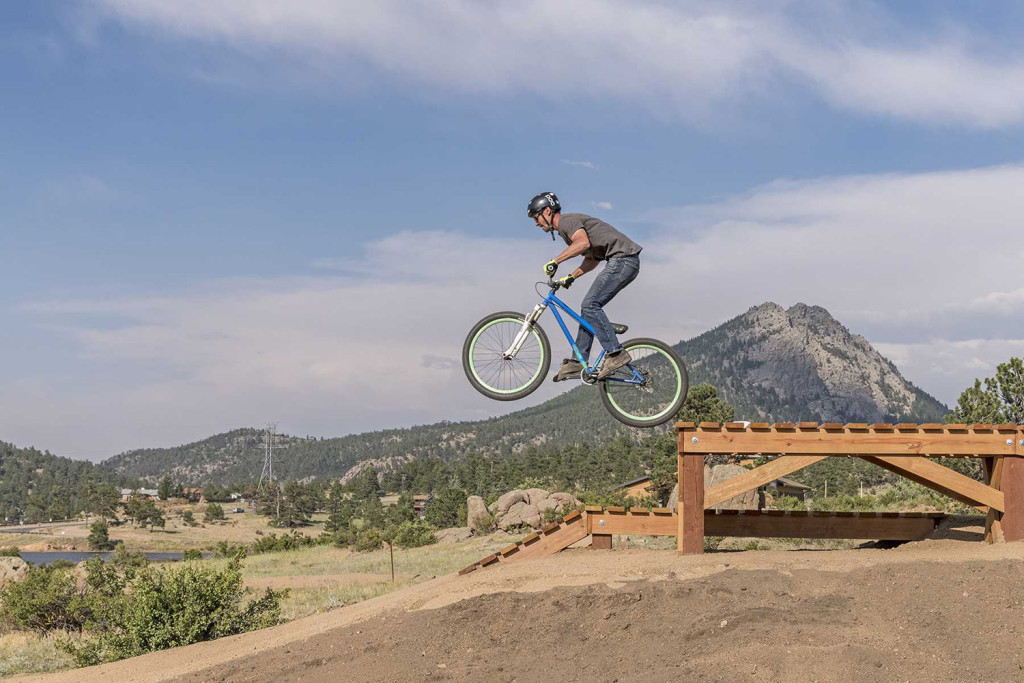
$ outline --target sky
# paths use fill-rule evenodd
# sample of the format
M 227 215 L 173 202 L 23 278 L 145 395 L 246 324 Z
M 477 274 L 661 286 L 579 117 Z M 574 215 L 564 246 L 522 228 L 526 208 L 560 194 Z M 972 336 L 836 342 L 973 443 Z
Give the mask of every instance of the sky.
M 547 400 L 561 388 L 550 383 L 520 404 L 494 403 L 471 390 L 458 360 L 467 329 L 490 311 L 531 309 L 542 265 L 560 250 L 525 215 L 526 202 L 539 191 L 556 190 L 567 210 L 599 215 L 643 245 L 641 276 L 608 307 L 614 319 L 670 343 L 693 337 L 766 301 L 820 305 L 894 361 L 908 379 L 946 403 L 1009 357 L 1024 355 L 1024 191 L 1024 5 L 1012 2 L 784 0 L 766 2 L 462 0 L 349 2 L 342 0 L 43 0 L 4 4 L 0 27 L 0 440 L 94 461 L 133 448 L 177 445 L 233 428 L 277 422 L 282 433 L 327 436 L 446 420 L 480 419 Z M 547 321 L 557 359 L 563 354 L 556 324 Z M 577 305 L 586 288 L 577 285 L 565 298 Z

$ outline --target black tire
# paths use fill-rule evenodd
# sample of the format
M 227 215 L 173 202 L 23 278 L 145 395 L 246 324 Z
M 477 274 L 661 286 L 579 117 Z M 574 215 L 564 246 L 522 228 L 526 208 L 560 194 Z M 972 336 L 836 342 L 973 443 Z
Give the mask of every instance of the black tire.
M 499 353 L 510 345 L 527 317 L 522 313 L 505 311 L 492 314 L 477 322 L 466 337 L 462 353 L 462 360 L 464 371 L 470 383 L 476 390 L 494 400 L 509 401 L 520 399 L 532 393 L 544 382 L 550 368 L 551 360 L 550 344 L 546 334 L 536 322 L 532 325 L 532 333 L 515 359 L 504 361 Z M 486 338 L 490 332 L 494 339 Z M 502 386 L 506 378 L 508 386 Z M 524 378 L 521 384 L 518 377 Z
M 601 398 L 606 408 L 614 418 L 630 426 L 644 428 L 658 426 L 673 419 L 685 401 L 689 386 L 687 370 L 679 354 L 670 346 L 658 340 L 647 338 L 637 338 L 623 342 L 623 347 L 635 360 L 600 383 Z M 613 378 L 633 377 L 632 367 L 650 374 L 649 386 L 643 387 L 616 382 Z M 663 389 L 664 399 L 656 393 L 657 389 Z

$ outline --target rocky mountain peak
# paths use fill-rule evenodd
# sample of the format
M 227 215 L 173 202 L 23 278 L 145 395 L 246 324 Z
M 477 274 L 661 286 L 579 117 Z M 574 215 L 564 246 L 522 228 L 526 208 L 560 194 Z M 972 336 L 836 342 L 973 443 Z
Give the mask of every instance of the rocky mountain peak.
M 682 346 L 695 375 L 718 386 L 723 395 L 738 407 L 737 417 L 752 419 L 880 422 L 914 418 L 940 419 L 946 408 L 903 378 L 893 364 L 878 353 L 864 337 L 852 333 L 823 307 L 799 303 L 785 309 L 773 302 L 766 302 Z

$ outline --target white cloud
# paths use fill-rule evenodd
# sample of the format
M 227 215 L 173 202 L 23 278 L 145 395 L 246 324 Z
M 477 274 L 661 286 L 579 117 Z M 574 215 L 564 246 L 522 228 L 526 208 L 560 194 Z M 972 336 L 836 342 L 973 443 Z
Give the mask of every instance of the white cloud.
M 595 203 L 596 208 L 606 211 L 613 210 L 614 206 L 611 202 L 604 201 L 600 201 Z
M 598 168 L 593 162 L 584 160 L 582 161 L 566 160 L 562 160 L 562 163 L 571 166 L 585 168 L 591 170 L 598 170 Z
M 17 442 L 43 445 L 66 454 L 100 456 L 130 447 L 175 443 L 239 425 L 279 420 L 284 431 L 329 435 L 445 419 L 475 419 L 527 406 L 492 402 L 471 391 L 458 361 L 465 332 L 484 314 L 498 310 L 528 310 L 536 299 L 531 286 L 554 247 L 546 239 L 490 239 L 435 232 L 395 234 L 368 245 L 363 252 L 327 261 L 333 270 L 315 276 L 211 283 L 171 295 L 36 302 L 24 310 L 68 340 L 93 380 L 70 382 L 53 375 L 45 358 L 27 372 L 36 379 L 0 384 L 0 435 Z M 644 241 L 641 276 L 608 307 L 613 319 L 630 324 L 632 333 L 675 341 L 703 332 L 762 301 L 820 304 L 891 357 L 912 381 L 949 403 L 977 376 L 990 375 L 995 363 L 1024 353 L 1024 250 L 1019 239 L 1019 217 L 1024 215 L 1024 166 L 1008 166 L 928 174 L 863 176 L 774 183 L 720 203 L 656 212 L 662 230 Z M 552 319 L 543 319 L 557 358 L 566 347 Z M 586 291 L 582 282 L 565 296 L 576 304 Z M 562 388 L 546 383 L 534 403 Z M 408 258 L 410 242 L 416 244 L 417 259 Z
M 806 86 L 831 105 L 858 112 L 924 122 L 953 122 L 981 128 L 1017 124 L 1024 118 L 1024 55 L 1016 44 L 1003 50 L 991 36 L 949 29 L 942 18 L 901 22 L 877 5 L 839 1 L 764 3 L 736 0 L 715 3 L 593 0 L 474 2 L 470 0 L 446 0 L 439 2 L 306 0 L 302 2 L 273 0 L 81 0 L 99 16 L 117 20 L 128 26 L 221 46 L 247 58 L 302 64 L 313 77 L 349 78 L 356 72 L 453 91 L 502 94 L 527 93 L 554 100 L 588 97 L 635 101 L 697 120 L 713 120 L 736 110 L 734 101 L 776 93 L 780 82 Z

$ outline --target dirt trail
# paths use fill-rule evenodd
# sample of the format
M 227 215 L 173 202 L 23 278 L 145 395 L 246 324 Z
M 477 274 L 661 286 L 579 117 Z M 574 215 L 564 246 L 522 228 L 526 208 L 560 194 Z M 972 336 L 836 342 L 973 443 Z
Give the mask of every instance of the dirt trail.
M 685 679 L 700 681 L 968 681 L 1024 681 L 1024 543 L 987 546 L 974 542 L 939 540 L 907 545 L 894 550 L 790 551 L 719 553 L 683 558 L 670 551 L 569 551 L 537 561 L 508 564 L 461 577 L 447 576 L 380 598 L 262 631 L 97 667 L 37 678 L 46 681 L 295 681 L 551 680 L 622 681 Z

